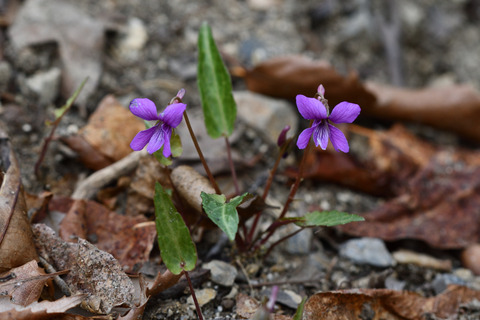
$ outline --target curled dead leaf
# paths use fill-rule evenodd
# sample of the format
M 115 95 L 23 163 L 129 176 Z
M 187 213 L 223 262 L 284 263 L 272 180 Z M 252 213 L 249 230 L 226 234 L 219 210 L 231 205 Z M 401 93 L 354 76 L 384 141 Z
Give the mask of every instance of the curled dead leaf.
M 175 188 L 183 199 L 193 208 L 198 212 L 202 212 L 202 199 L 200 195 L 202 191 L 211 194 L 215 194 L 215 189 L 211 185 L 209 180 L 205 177 L 199 174 L 196 170 L 189 166 L 183 165 L 177 167 L 172 171 L 171 175 L 171 179 L 173 184 Z
M 20 266 L 32 260 L 38 259 L 33 240 L 31 227 L 27 215 L 27 211 L 20 174 L 20 169 L 8 137 L 4 131 L 0 128 L 0 233 L 0 272 L 6 271 L 12 268 Z

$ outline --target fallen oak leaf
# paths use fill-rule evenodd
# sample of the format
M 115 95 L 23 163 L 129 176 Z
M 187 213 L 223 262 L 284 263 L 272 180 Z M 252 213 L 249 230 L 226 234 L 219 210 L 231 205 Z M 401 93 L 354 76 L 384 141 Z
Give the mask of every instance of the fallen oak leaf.
M 10 296 L 12 302 L 19 305 L 26 306 L 38 300 L 40 296 L 44 286 L 47 281 L 57 275 L 68 273 L 68 270 L 49 274 L 45 274 L 42 268 L 39 268 L 36 261 L 32 260 L 22 266 L 12 269 L 8 272 L 0 275 L 1 280 L 9 278 L 10 280 L 4 282 L 0 282 L 0 296 Z
M 20 174 L 20 169 L 7 135 L 1 128 L 0 131 L 0 272 L 6 271 L 12 268 L 20 266 L 30 261 L 38 258 L 33 241 L 31 226 L 28 220 L 26 207 Z
M 82 301 L 81 306 L 87 310 L 95 313 L 104 314 L 109 313 L 113 307 L 123 305 L 130 307 L 133 306 L 134 294 L 135 289 L 132 282 L 124 272 L 116 260 L 109 254 L 98 249 L 93 245 L 82 239 L 78 239 L 78 243 L 71 243 L 65 242 L 56 236 L 52 229 L 42 224 L 35 224 L 33 228 L 35 239 L 35 243 L 40 254 L 43 257 L 53 266 L 58 270 L 70 269 L 70 272 L 63 277 L 70 290 L 73 294 L 80 293 L 85 293 L 89 295 Z

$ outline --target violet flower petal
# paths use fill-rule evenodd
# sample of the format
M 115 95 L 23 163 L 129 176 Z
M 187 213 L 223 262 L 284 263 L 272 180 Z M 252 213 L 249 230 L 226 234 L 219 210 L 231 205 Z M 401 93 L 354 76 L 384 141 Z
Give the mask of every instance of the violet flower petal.
M 313 139 L 317 147 L 319 146 L 324 150 L 326 150 L 328 144 L 329 134 L 329 127 L 328 125 L 324 120 L 317 125 L 311 126 L 315 128 L 313 134 Z
M 349 145 L 347 140 L 345 136 L 342 132 L 342 131 L 335 127 L 329 124 L 328 124 L 330 131 L 330 141 L 331 141 L 334 148 L 337 152 L 340 151 L 347 153 L 349 152 Z
M 352 123 L 357 117 L 360 113 L 361 109 L 360 109 L 359 105 L 353 103 L 345 102 L 345 101 L 336 105 L 331 113 L 329 117 L 329 120 L 335 123 Z
M 158 126 L 154 126 L 155 130 L 151 138 L 147 147 L 147 151 L 151 154 L 157 151 L 161 148 L 165 141 L 164 138 L 164 131 L 163 129 L 164 125 L 156 125 Z
M 150 100 L 146 98 L 139 98 L 132 100 L 129 107 L 131 112 L 138 117 L 142 118 L 142 119 L 151 121 L 154 120 L 159 120 L 159 116 L 157 114 L 157 110 L 155 104 Z
M 172 128 L 175 128 L 179 125 L 182 120 L 183 116 L 183 112 L 184 112 L 186 108 L 186 104 L 182 103 L 177 103 L 169 105 L 168 105 L 164 111 L 160 114 L 160 119 L 166 124 Z
M 297 140 L 297 147 L 300 149 L 305 149 L 309 142 L 315 128 L 313 126 L 302 131 Z
M 164 128 L 162 128 L 164 136 L 163 155 L 163 156 L 167 158 L 171 156 L 171 148 L 170 141 L 172 133 L 172 128 L 166 125 L 163 125 Z
M 303 118 L 311 120 L 312 119 L 317 119 L 319 120 L 327 118 L 327 112 L 325 106 L 318 100 L 314 98 L 309 98 L 303 95 L 296 95 L 296 104 L 299 111 Z
M 142 150 L 147 144 L 150 140 L 155 131 L 156 127 L 155 126 L 153 127 L 139 132 L 133 139 L 130 144 L 130 146 L 133 150 L 138 151 Z

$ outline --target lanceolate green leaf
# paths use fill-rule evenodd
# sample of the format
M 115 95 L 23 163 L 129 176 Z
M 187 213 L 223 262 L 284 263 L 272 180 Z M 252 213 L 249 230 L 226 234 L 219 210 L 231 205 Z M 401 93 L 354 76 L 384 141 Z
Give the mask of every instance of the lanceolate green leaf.
M 356 221 L 364 221 L 363 217 L 357 215 L 344 212 L 334 211 L 315 211 L 305 215 L 302 220 L 294 223 L 302 227 L 325 226 L 334 226 L 348 223 Z
M 238 229 L 239 219 L 236 207 L 241 204 L 244 198 L 249 193 L 245 193 L 232 199 L 227 204 L 225 195 L 209 194 L 202 192 L 201 191 L 202 203 L 203 208 L 210 219 L 222 230 L 226 233 L 230 240 L 234 240 Z
M 169 195 L 157 181 L 155 188 L 154 204 L 155 208 L 157 236 L 162 258 L 167 268 L 174 274 L 180 274 L 183 270 L 190 271 L 194 269 L 196 264 L 197 258 L 196 248 L 191 238 L 189 231 L 182 218 L 174 206 Z
M 233 96 L 230 76 L 223 62 L 212 35 L 210 28 L 205 21 L 200 28 L 198 40 L 198 58 L 197 81 L 200 93 L 206 128 L 209 135 L 213 138 L 217 138 L 221 136 L 228 136 L 232 134 L 236 115 L 236 105 Z

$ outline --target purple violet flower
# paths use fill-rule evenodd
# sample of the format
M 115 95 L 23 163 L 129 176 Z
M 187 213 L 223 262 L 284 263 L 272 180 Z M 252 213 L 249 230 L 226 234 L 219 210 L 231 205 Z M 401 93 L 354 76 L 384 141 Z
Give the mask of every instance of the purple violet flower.
M 317 94 L 318 98 L 309 98 L 303 95 L 296 95 L 296 101 L 297 107 L 300 113 L 305 119 L 314 120 L 312 126 L 304 130 L 299 136 L 297 142 L 298 149 L 304 149 L 308 144 L 311 137 L 313 136 L 313 140 L 316 146 L 320 146 L 324 151 L 327 148 L 329 138 L 336 151 L 349 152 L 349 147 L 347 139 L 342 132 L 330 123 L 352 123 L 357 117 L 361 110 L 358 104 L 346 102 L 342 102 L 336 105 L 330 115 L 328 113 L 328 107 L 327 100 L 323 98 L 324 90 L 322 85 Z
M 172 130 L 178 126 L 182 120 L 183 114 L 186 108 L 186 104 L 182 103 L 175 103 L 167 106 L 163 112 L 157 115 L 157 109 L 155 105 L 151 100 L 144 98 L 138 98 L 131 101 L 129 108 L 133 114 L 147 121 L 157 121 L 154 126 L 146 130 L 140 131 L 134 138 L 130 144 L 131 148 L 136 151 L 141 151 L 148 143 L 147 152 L 151 154 L 157 151 L 163 146 L 163 155 L 167 158 L 171 155 L 170 138 L 171 140 Z

